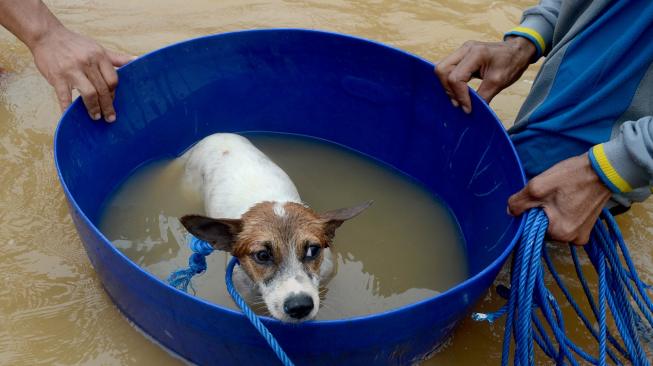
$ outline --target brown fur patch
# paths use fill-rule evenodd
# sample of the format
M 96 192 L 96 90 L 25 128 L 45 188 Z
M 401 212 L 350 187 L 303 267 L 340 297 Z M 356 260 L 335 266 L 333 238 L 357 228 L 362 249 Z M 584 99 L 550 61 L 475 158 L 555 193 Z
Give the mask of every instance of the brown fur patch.
M 238 235 L 232 251 L 233 256 L 238 257 L 243 268 L 255 282 L 265 281 L 271 278 L 279 267 L 282 261 L 293 253 L 302 261 L 308 244 L 316 244 L 324 248 L 330 244 L 330 240 L 325 223 L 315 211 L 300 204 L 288 202 L 284 204 L 285 215 L 279 216 L 274 211 L 274 202 L 264 202 L 256 205 L 242 216 L 242 230 Z M 274 264 L 258 264 L 253 257 L 254 253 L 266 249 L 266 245 L 270 247 Z M 321 252 L 314 260 L 303 262 L 308 273 L 318 276 L 322 258 Z

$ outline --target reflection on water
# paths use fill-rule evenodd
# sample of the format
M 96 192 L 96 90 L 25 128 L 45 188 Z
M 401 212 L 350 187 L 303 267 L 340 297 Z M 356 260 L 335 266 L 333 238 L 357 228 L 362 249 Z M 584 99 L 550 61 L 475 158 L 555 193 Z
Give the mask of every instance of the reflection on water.
M 108 299 L 92 269 L 73 227 L 52 161 L 52 136 L 59 113 L 54 94 L 32 65 L 29 51 L 5 31 L 0 30 L 0 67 L 6 71 L 0 78 L 0 186 L 0 279 L 0 364 L 23 365 L 77 364 L 176 365 L 180 363 L 132 328 Z M 185 0 L 98 1 L 78 0 L 52 0 L 46 2 L 65 24 L 75 30 L 96 38 L 108 47 L 131 54 L 141 54 L 173 42 L 202 35 L 241 29 L 272 27 L 316 28 L 348 33 L 392 44 L 431 60 L 437 60 L 445 56 L 465 40 L 474 39 L 490 41 L 500 39 L 503 32 L 516 24 L 523 9 L 534 4 L 534 0 L 395 1 L 289 0 Z M 446 348 L 426 365 L 473 365 L 498 364 L 503 322 L 488 325 L 465 320 Z M 648 282 L 653 280 L 653 249 L 647 244 L 653 241 L 653 203 L 646 203 L 636 207 L 619 219 L 641 274 Z M 537 70 L 530 70 L 512 87 L 496 98 L 492 105 L 502 119 L 510 125 L 530 86 Z M 565 248 L 557 248 L 557 262 L 564 266 L 565 279 L 574 284 Z M 490 291 L 478 309 L 486 311 L 498 308 L 503 303 Z

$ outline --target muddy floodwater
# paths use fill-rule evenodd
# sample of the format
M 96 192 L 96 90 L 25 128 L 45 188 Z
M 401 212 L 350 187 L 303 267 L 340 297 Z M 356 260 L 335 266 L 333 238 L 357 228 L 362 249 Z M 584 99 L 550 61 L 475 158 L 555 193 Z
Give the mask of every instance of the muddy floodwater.
M 0 31 L 0 102 L 0 274 L 0 365 L 178 365 L 184 363 L 150 341 L 124 319 L 105 293 L 89 262 L 71 221 L 53 164 L 52 139 L 59 112 L 54 93 L 35 68 L 28 50 L 7 31 Z M 396 46 L 434 61 L 444 57 L 468 39 L 495 41 L 518 22 L 522 10 L 536 1 L 468 0 L 464 1 L 270 0 L 183 0 L 145 0 L 133 1 L 55 0 L 46 2 L 60 19 L 72 29 L 96 39 L 108 48 L 138 55 L 177 41 L 208 34 L 244 29 L 272 27 L 298 27 L 330 30 L 370 38 Z M 443 350 L 424 365 L 495 365 L 500 358 L 503 323 L 479 324 L 468 319 L 463 321 Z M 641 275 L 646 281 L 653 282 L 653 202 L 637 205 L 618 219 Z M 496 98 L 492 106 L 506 126 L 510 126 L 535 77 L 537 64 L 514 85 Z M 582 291 L 576 284 L 567 248 L 554 246 L 553 255 L 572 291 L 579 295 Z M 487 312 L 504 304 L 494 291 L 489 291 L 477 309 Z M 573 337 L 582 344 L 591 344 L 588 334 L 574 332 Z M 566 324 L 573 324 L 578 320 L 565 308 Z M 504 271 L 496 282 L 503 283 L 507 278 Z

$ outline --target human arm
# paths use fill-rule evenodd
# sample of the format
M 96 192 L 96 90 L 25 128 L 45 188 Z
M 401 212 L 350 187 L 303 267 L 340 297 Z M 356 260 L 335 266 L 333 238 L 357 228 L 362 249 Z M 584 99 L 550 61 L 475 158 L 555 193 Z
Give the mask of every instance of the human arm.
M 103 116 L 106 121 L 113 122 L 116 118 L 113 106 L 113 98 L 118 79 L 115 67 L 121 66 L 130 61 L 132 57 L 116 53 L 105 49 L 91 39 L 67 30 L 40 0 L 0 0 L 0 23 L 24 43 L 32 52 L 36 66 L 49 83 L 54 87 L 61 109 L 65 109 L 71 102 L 73 89 L 78 90 L 92 119 L 97 120 Z
M 509 212 L 514 215 L 519 215 L 529 208 L 542 207 L 547 215 L 550 223 L 548 233 L 552 239 L 577 244 L 586 244 L 593 226 L 605 204 L 613 194 L 623 194 L 642 187 L 650 187 L 653 182 L 653 116 L 647 116 L 635 121 L 625 122 L 621 127 L 619 133 L 606 143 L 596 145 L 586 154 L 568 159 L 555 165 L 548 170 L 532 179 L 524 189 L 509 198 Z
M 581 245 L 588 242 L 590 233 L 603 207 L 610 198 L 611 193 L 593 169 L 587 154 L 583 154 L 563 161 L 530 180 L 526 187 L 509 198 L 508 205 L 508 213 L 517 216 L 531 208 L 540 207 L 545 211 L 549 221 L 548 234 L 551 239 L 563 242 L 568 242 Z
M 506 33 L 503 42 L 486 42 L 468 41 L 460 48 L 437 64 L 435 71 L 452 102 L 455 107 L 461 106 L 466 113 L 471 113 L 471 103 L 467 83 L 473 78 L 480 78 L 482 81 L 477 91 L 481 97 L 489 103 L 498 93 L 518 80 L 531 63 L 537 61 L 547 50 L 551 44 L 555 25 L 561 4 L 561 0 L 542 0 L 538 6 L 526 10 L 522 18 L 521 25 Z

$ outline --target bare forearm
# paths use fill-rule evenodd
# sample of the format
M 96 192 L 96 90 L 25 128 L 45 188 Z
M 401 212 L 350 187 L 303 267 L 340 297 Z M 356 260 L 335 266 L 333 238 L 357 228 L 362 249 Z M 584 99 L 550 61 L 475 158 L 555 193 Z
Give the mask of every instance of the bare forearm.
M 0 0 L 0 24 L 11 32 L 31 49 L 47 34 L 56 30 L 62 29 L 63 25 L 58 20 L 41 0 Z
M 97 120 L 103 116 L 108 123 L 117 120 L 113 106 L 113 95 L 118 82 L 118 77 L 114 67 L 122 66 L 131 60 L 131 57 L 106 50 L 93 40 L 66 29 L 41 0 L 0 0 L 0 23 L 28 46 L 34 57 L 34 61 L 39 71 L 54 88 L 62 110 L 70 105 L 73 89 L 78 90 L 92 119 Z

